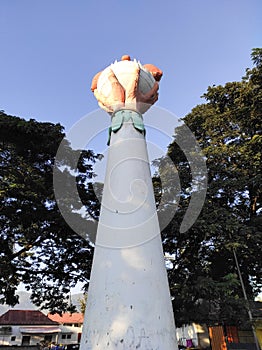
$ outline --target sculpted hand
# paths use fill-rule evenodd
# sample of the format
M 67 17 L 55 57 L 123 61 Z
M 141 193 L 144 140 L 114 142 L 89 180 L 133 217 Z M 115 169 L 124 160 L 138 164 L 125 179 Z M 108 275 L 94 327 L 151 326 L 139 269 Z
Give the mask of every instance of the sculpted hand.
M 109 80 L 112 88 L 110 92 L 109 96 L 104 96 L 103 94 L 99 93 L 96 87 L 95 86 L 94 92 L 93 90 L 95 96 L 98 101 L 99 106 L 107 112 L 112 113 L 117 110 L 122 108 L 125 104 L 125 91 L 124 89 L 117 79 L 113 71 L 111 69 L 108 76 Z M 97 77 L 95 76 L 94 80 Z
M 119 109 L 123 109 L 123 108 L 136 110 L 142 114 L 146 112 L 158 99 L 158 92 L 159 86 L 157 81 L 160 81 L 163 72 L 152 64 L 145 65 L 145 67 L 152 74 L 156 81 L 154 85 L 151 90 L 144 94 L 138 89 L 138 85 L 140 70 L 139 64 L 135 65 L 133 70 L 130 74 L 129 84 L 125 88 L 120 84 L 113 71 L 110 70 L 108 77 L 112 88 L 109 95 L 105 96 L 97 91 L 97 82 L 99 77 L 102 72 L 97 73 L 93 79 L 91 89 L 98 101 L 99 106 L 103 109 L 110 114 Z M 123 56 L 121 60 L 125 59 L 130 60 L 130 56 Z
M 146 112 L 158 99 L 158 92 L 159 86 L 157 82 L 155 82 L 155 83 L 151 90 L 144 94 L 138 89 L 138 85 L 140 70 L 139 65 L 135 66 L 131 76 L 130 77 L 130 82 L 128 86 L 126 87 L 125 98 L 125 107 L 128 108 L 136 110 L 142 114 Z

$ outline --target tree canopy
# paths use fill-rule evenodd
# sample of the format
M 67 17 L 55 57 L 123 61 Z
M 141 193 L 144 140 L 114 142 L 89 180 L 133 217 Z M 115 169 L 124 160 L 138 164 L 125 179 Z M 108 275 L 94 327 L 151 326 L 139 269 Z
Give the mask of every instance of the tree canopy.
M 200 216 L 193 226 L 186 233 L 180 233 L 179 226 L 188 206 L 194 186 L 190 169 L 191 165 L 177 144 L 177 139 L 182 136 L 180 127 L 175 131 L 174 142 L 169 145 L 168 154 L 176 166 L 179 173 L 181 188 L 178 210 L 173 220 L 163 232 L 164 249 L 173 257 L 173 268 L 169 270 L 169 277 L 172 294 L 174 298 L 174 308 L 177 323 L 198 322 L 229 322 L 238 323 L 245 319 L 245 303 L 236 267 L 233 250 L 236 254 L 248 297 L 251 301 L 261 291 L 262 281 L 262 270 L 261 248 L 262 244 L 261 177 L 262 113 L 262 49 L 253 49 L 252 54 L 254 68 L 248 69 L 240 82 L 230 82 L 222 86 L 209 86 L 203 96 L 206 102 L 195 107 L 183 120 L 195 136 L 206 159 L 208 179 L 206 200 Z M 158 159 L 159 173 L 164 178 L 167 172 L 166 158 Z
M 22 281 L 26 288 L 32 290 L 32 301 L 37 305 L 55 311 L 64 311 L 71 307 L 65 297 L 73 286 L 79 281 L 88 281 L 92 260 L 93 248 L 86 240 L 74 232 L 65 222 L 59 211 L 54 195 L 53 180 L 54 159 L 59 145 L 64 137 L 63 128 L 60 124 L 42 123 L 32 120 L 27 121 L 23 119 L 7 115 L 1 111 L 0 118 L 0 172 L 1 182 L 0 199 L 1 203 L 0 226 L 0 302 L 14 305 L 18 302 L 17 287 Z M 83 201 L 88 197 L 89 212 L 96 218 L 99 208 L 90 181 L 94 175 L 92 165 L 98 157 L 93 151 L 81 150 L 81 156 L 78 163 L 78 169 L 70 169 L 70 161 L 67 168 L 56 168 L 63 183 L 65 203 L 68 199 L 67 191 L 72 182 L 77 182 L 79 194 L 83 196 Z M 77 221 L 85 223 L 86 218 L 82 218 L 76 211 L 83 205 L 79 199 L 79 203 L 74 202 L 70 215 L 79 217 Z M 73 151 L 68 143 L 68 154 L 73 154 L 80 151 Z
M 175 130 L 174 142 L 169 145 L 167 156 L 155 161 L 158 171 L 153 178 L 157 205 L 164 196 L 165 206 L 158 209 L 162 219 L 176 200 L 178 209 L 174 217 L 162 233 L 164 250 L 170 257 L 168 273 L 177 324 L 196 322 L 214 323 L 218 322 L 239 323 L 246 319 L 245 302 L 237 273 L 234 252 L 237 257 L 248 297 L 251 301 L 261 290 L 262 275 L 261 270 L 262 222 L 261 199 L 262 89 L 262 49 L 253 49 L 252 56 L 254 67 L 247 70 L 241 81 L 227 83 L 223 86 L 209 86 L 203 96 L 205 102 L 195 107 L 183 120 L 195 136 L 206 160 L 208 176 L 207 187 L 200 177 L 193 179 L 191 170 L 192 162 L 185 156 L 191 153 L 193 158 L 195 149 L 182 150 L 179 146 L 184 135 L 182 126 Z M 79 280 L 88 285 L 93 253 L 93 245 L 69 227 L 61 215 L 54 195 L 53 178 L 55 156 L 60 143 L 64 137 L 63 127 L 59 124 L 43 123 L 11 116 L 0 112 L 0 175 L 1 179 L 0 200 L 0 302 L 15 305 L 18 300 L 16 293 L 18 285 L 22 282 L 32 291 L 32 302 L 55 313 L 73 309 L 65 297 Z M 65 159 L 55 169 L 58 179 L 63 185 L 64 197 L 59 206 L 67 209 L 71 219 L 78 218 L 78 233 L 86 232 L 86 220 L 98 219 L 99 213 L 99 203 L 93 189 L 93 165 L 99 156 L 90 150 L 72 150 L 70 144 L 65 140 L 67 151 Z M 195 190 L 207 192 L 206 199 L 201 213 L 192 227 L 184 232 L 180 227 Z M 69 187 L 76 184 L 81 199 L 71 202 Z M 71 159 L 76 152 L 79 158 L 76 170 L 71 165 Z M 84 218 L 78 211 L 84 206 L 88 211 Z M 180 186 L 173 180 L 179 176 Z M 173 163 L 177 170 L 175 175 Z M 168 161 L 171 157 L 173 164 Z

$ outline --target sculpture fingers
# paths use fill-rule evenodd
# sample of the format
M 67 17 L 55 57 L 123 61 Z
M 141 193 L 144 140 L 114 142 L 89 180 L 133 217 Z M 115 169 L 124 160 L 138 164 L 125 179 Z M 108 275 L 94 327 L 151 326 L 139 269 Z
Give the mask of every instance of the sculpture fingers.
M 120 84 L 113 70 L 110 68 L 108 74 L 108 76 L 107 76 L 111 84 Z
M 140 68 L 138 64 L 136 65 L 135 65 L 130 77 L 129 82 L 129 83 L 126 88 L 126 95 L 125 102 L 131 102 L 136 100 L 138 91 L 138 85 L 140 72 Z
M 111 92 L 112 102 L 120 103 L 124 103 L 125 99 L 125 90 L 121 84 L 119 82 L 112 69 L 110 69 L 108 76 L 108 78 L 110 82 L 112 88 Z
M 99 106 L 103 108 L 105 111 L 106 109 L 111 110 L 112 108 L 112 101 L 110 101 L 110 99 L 102 94 L 96 89 L 95 91 L 94 89 L 94 94 L 98 102 Z
M 153 104 L 158 100 L 158 93 L 159 85 L 156 81 L 154 85 L 148 92 L 144 94 L 140 92 L 139 93 L 139 101 L 144 103 Z
M 99 72 L 93 77 L 91 85 L 91 91 L 94 92 L 97 88 L 97 86 L 98 80 L 102 72 L 101 70 L 100 72 Z M 118 82 L 118 81 L 113 71 L 112 72 L 111 68 L 108 76 L 108 79 L 113 83 Z
M 157 67 L 152 64 L 146 64 L 142 66 L 149 71 L 153 76 L 156 81 L 159 82 L 161 79 L 163 74 L 162 70 L 161 70 Z
M 122 96 L 122 91 L 118 91 L 111 94 L 107 97 L 100 93 L 99 93 L 97 89 L 95 91 L 94 89 L 94 94 L 98 102 L 99 106 L 108 112 L 112 112 L 124 106 L 124 102 Z
M 100 76 L 102 72 L 101 70 L 100 72 L 99 72 L 93 77 L 91 85 L 91 90 L 93 93 L 96 88 L 97 90 L 97 83 Z
M 102 103 L 103 105 L 105 101 L 106 103 L 107 97 L 105 96 L 96 89 L 92 92 L 94 92 L 94 96 L 96 97 L 97 101 Z

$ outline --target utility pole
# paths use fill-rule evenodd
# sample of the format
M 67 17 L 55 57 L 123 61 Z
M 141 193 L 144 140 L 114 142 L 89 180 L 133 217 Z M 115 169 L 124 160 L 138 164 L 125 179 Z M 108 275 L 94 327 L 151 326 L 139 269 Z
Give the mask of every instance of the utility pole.
M 235 248 L 233 246 L 233 253 L 235 262 L 237 269 L 238 274 L 242 289 L 244 298 L 246 300 L 248 309 L 248 314 L 252 329 L 254 340 L 256 346 L 256 350 L 260 350 L 260 348 L 258 340 L 256 335 L 255 326 L 254 326 L 252 313 L 250 307 L 249 300 L 248 300 L 246 292 L 244 283 L 241 272 L 237 256 Z

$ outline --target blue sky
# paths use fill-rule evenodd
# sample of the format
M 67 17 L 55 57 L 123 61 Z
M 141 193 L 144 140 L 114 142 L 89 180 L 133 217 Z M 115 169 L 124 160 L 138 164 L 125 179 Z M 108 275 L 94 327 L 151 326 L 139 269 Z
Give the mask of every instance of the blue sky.
M 262 0 L 166 0 L 161 1 L 151 0 L 108 0 L 102 1 L 92 0 L 0 0 L 0 40 L 1 44 L 0 73 L 0 108 L 9 114 L 44 121 L 59 122 L 68 129 L 83 116 L 97 108 L 97 103 L 90 90 L 90 84 L 93 75 L 124 54 L 129 54 L 144 63 L 152 63 L 160 67 L 164 73 L 161 83 L 158 105 L 181 117 L 188 113 L 197 104 L 202 102 L 201 96 L 209 85 L 220 84 L 241 79 L 247 67 L 251 67 L 250 53 L 252 48 L 261 47 L 262 31 Z

